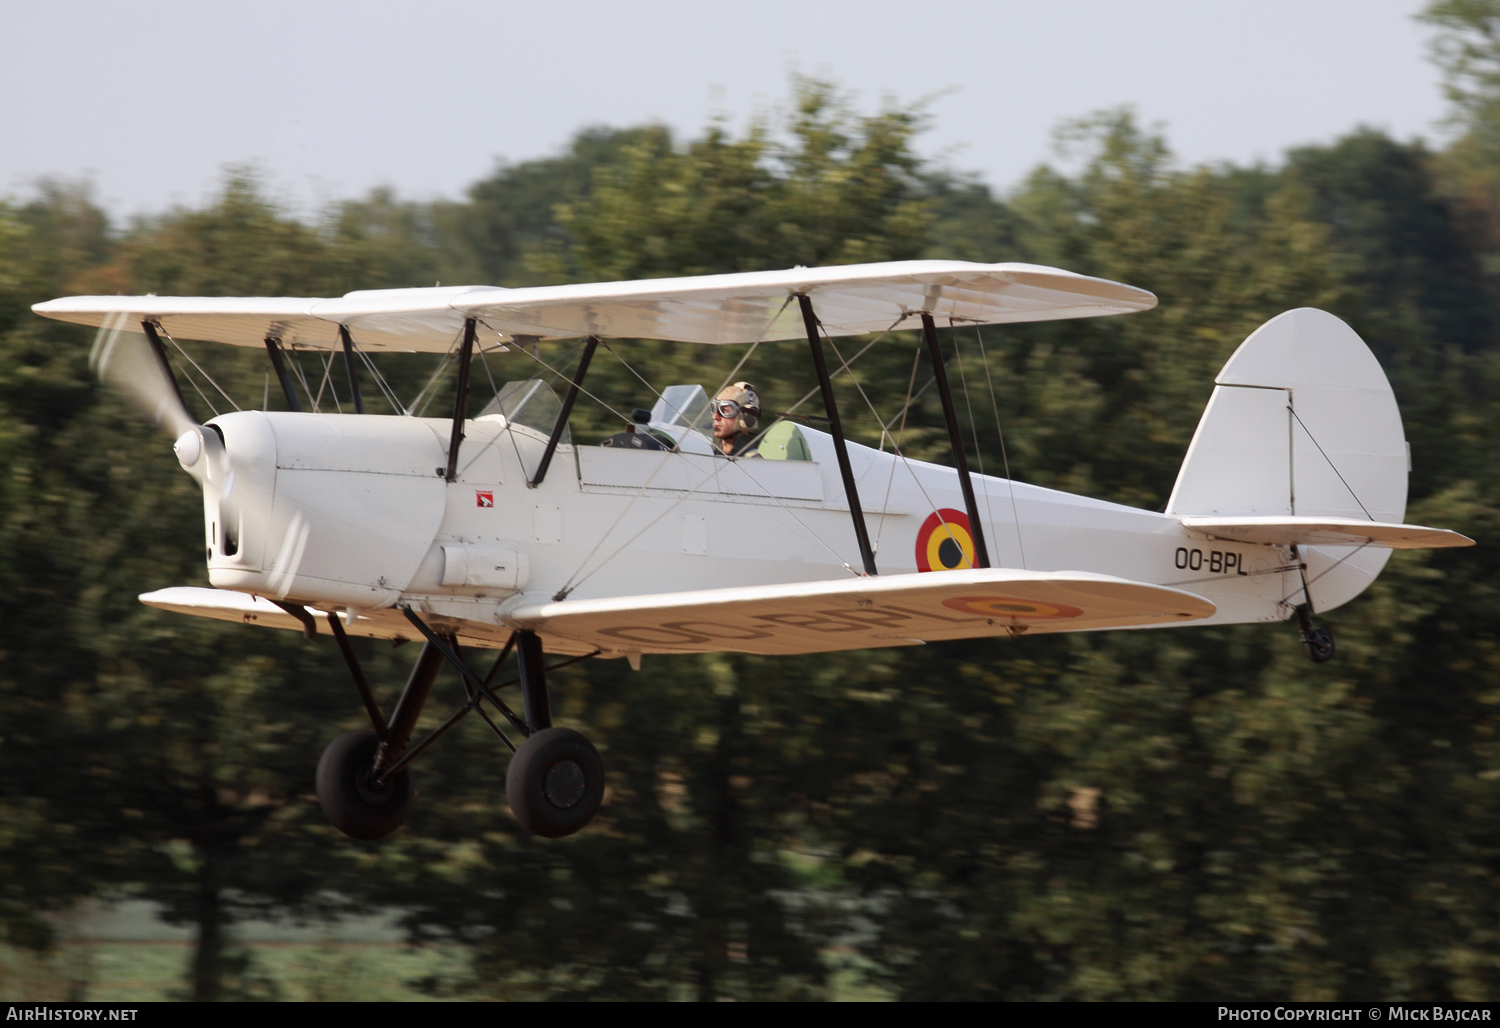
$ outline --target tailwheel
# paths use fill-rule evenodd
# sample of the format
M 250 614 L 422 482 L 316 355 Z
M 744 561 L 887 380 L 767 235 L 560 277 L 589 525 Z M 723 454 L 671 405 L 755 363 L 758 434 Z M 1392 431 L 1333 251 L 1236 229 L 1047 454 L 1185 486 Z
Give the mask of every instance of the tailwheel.
M 534 732 L 513 755 L 507 772 L 506 791 L 509 804 L 518 821 L 533 833 L 550 839 L 575 834 L 592 820 L 602 800 L 604 791 L 604 766 L 598 752 L 585 736 L 571 729 L 551 727 Z
M 360 729 L 345 733 L 331 742 L 320 759 L 316 774 L 316 791 L 319 804 L 329 821 L 346 835 L 363 840 L 378 840 L 390 834 L 404 823 L 411 805 L 411 785 L 409 772 L 404 768 L 378 785 L 372 784 L 372 772 L 380 741 L 373 729 Z
M 1304 648 L 1310 660 L 1316 663 L 1323 663 L 1332 659 L 1335 654 L 1335 645 L 1331 633 L 1327 629 L 1317 628 L 1302 639 Z
M 1308 657 L 1312 662 L 1320 664 L 1331 660 L 1335 654 L 1335 644 L 1331 633 L 1327 628 L 1314 627 L 1308 606 L 1304 604 L 1297 608 L 1300 638 Z

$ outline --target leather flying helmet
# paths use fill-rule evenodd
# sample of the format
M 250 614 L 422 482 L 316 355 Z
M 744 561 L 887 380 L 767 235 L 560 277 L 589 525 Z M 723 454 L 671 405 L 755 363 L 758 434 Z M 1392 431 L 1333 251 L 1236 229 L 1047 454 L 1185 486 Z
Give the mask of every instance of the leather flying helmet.
M 757 426 L 761 412 L 758 397 L 750 383 L 741 381 L 727 386 L 716 395 L 711 405 L 714 412 L 722 417 L 735 419 L 738 431 L 746 433 L 753 432 Z

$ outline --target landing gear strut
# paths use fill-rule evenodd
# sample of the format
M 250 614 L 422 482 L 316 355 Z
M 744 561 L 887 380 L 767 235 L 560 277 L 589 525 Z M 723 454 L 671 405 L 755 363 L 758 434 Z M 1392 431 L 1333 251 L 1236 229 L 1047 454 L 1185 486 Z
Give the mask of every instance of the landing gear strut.
M 1306 575 L 1306 566 L 1301 557 L 1297 546 L 1293 545 L 1291 549 L 1293 557 L 1297 564 L 1303 587 L 1303 602 L 1294 609 L 1298 620 L 1300 640 L 1309 659 L 1316 664 L 1324 663 L 1332 659 L 1335 654 L 1335 644 L 1331 633 L 1328 629 L 1314 626 L 1312 618 L 1313 611 L 1311 597 Z
M 552 727 L 540 638 L 530 631 L 517 632 L 517 652 L 521 676 L 525 717 L 532 732 L 514 755 L 507 771 L 506 790 L 508 802 L 519 823 L 535 834 L 549 838 L 571 835 L 589 823 L 598 809 L 604 793 L 604 768 L 599 754 L 586 737 L 571 729 Z
M 546 668 L 541 640 L 532 631 L 515 631 L 484 680 L 478 679 L 462 658 L 455 637 L 438 635 L 409 609 L 405 615 L 427 640 L 388 722 L 382 717 L 336 613 L 326 618 L 349 667 L 371 721 L 371 727 L 346 733 L 330 743 L 320 759 L 316 779 L 318 802 L 331 823 L 346 835 L 363 840 L 382 839 L 402 825 L 409 811 L 412 792 L 409 764 L 468 714 L 476 711 L 513 754 L 506 781 L 507 798 L 517 820 L 532 833 L 549 838 L 571 835 L 586 826 L 596 813 L 604 794 L 604 767 L 596 748 L 579 732 L 552 726 L 545 673 L 597 654 L 592 653 Z M 468 702 L 414 747 L 408 743 L 444 662 L 460 672 Z M 520 716 L 495 695 L 495 690 L 517 684 L 522 686 L 523 710 Z M 513 647 L 519 660 L 519 678 L 497 685 L 492 683 Z M 481 705 L 486 701 L 525 739 L 518 748 Z M 305 622 L 315 624 L 311 615 L 298 606 Z
M 368 702 L 374 727 L 352 731 L 336 738 L 325 750 L 319 762 L 316 781 L 319 804 L 331 823 L 349 836 L 365 840 L 382 839 L 404 823 L 410 807 L 411 794 L 410 773 L 404 766 L 392 772 L 393 766 L 403 754 L 444 661 L 443 655 L 431 641 L 423 647 L 387 726 L 381 723 L 372 697 Z M 369 694 L 361 672 L 357 677 L 362 693 Z M 348 648 L 339 626 L 340 640 Z M 336 625 L 336 615 L 329 620 Z

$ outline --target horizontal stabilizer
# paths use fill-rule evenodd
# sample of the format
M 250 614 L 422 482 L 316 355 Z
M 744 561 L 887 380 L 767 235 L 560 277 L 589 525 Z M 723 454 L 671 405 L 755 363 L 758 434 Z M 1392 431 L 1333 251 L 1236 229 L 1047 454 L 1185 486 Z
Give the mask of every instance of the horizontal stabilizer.
M 547 603 L 515 608 L 506 617 L 511 624 L 539 631 L 545 638 L 612 652 L 667 653 L 733 651 L 761 654 L 797 654 L 913 644 L 950 639 L 1181 623 L 1209 617 L 1217 610 L 1212 602 L 1185 591 L 1084 572 L 1032 572 L 1009 569 L 976 569 Z
M 1474 540 L 1450 530 L 1338 517 L 1245 516 L 1240 517 L 1189 516 L 1180 518 L 1185 527 L 1225 540 L 1273 545 L 1356 546 L 1372 544 L 1393 549 L 1429 549 L 1473 546 Z

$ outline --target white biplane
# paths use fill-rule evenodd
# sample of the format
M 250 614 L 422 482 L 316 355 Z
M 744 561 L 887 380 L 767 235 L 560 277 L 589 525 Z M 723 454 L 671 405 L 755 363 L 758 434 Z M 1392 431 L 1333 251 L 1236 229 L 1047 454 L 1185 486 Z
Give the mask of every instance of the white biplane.
M 1403 524 L 1410 457 L 1393 393 L 1375 357 L 1344 322 L 1316 309 L 1289 310 L 1246 339 L 1220 373 L 1163 514 L 969 472 L 937 329 L 1144 312 L 1156 297 L 1131 286 L 1034 265 L 913 262 L 520 289 L 476 287 L 358 291 L 339 298 L 72 297 L 35 305 L 36 314 L 100 328 L 92 362 L 172 434 L 179 463 L 202 485 L 210 588 L 167 588 L 140 598 L 163 610 L 315 633 L 321 619 L 342 650 L 373 726 L 334 739 L 318 763 L 317 796 L 332 823 L 355 838 L 383 838 L 403 822 L 410 802 L 409 764 L 464 716 L 477 711 L 512 750 L 506 796 L 520 823 L 544 837 L 572 834 L 591 820 L 603 795 L 603 761 L 583 735 L 551 725 L 544 652 L 573 660 L 724 651 L 785 655 L 1029 633 L 1298 620 L 1309 656 L 1330 658 L 1333 640 L 1311 617 L 1353 599 L 1379 574 L 1392 549 L 1472 545 L 1458 533 Z M 762 432 L 759 459 L 722 457 L 704 432 L 708 397 L 700 384 L 665 388 L 644 423 L 664 449 L 572 445 L 567 422 L 601 337 L 734 345 L 806 337 L 825 409 L 827 432 L 781 418 Z M 823 338 L 920 328 L 948 426 L 954 468 L 845 441 L 832 384 Z M 291 411 L 234 411 L 199 425 L 183 403 L 162 336 L 266 348 Z M 363 414 L 361 375 L 378 375 L 371 353 L 443 353 L 457 374 L 456 406 L 448 419 Z M 507 385 L 478 417 L 468 417 L 472 358 L 505 349 L 539 362 L 536 340 L 583 339 L 572 381 L 562 400 L 539 378 Z M 425 642 L 391 715 L 382 715 L 347 639 L 354 635 Z M 354 414 L 302 412 L 286 353 L 321 351 L 326 382 L 339 350 Z M 437 674 L 446 662 L 461 675 L 468 702 L 420 743 L 410 741 Z M 511 651 L 518 657 L 519 713 L 500 699 L 496 675 Z M 501 650 L 487 677 L 468 667 L 461 646 Z

